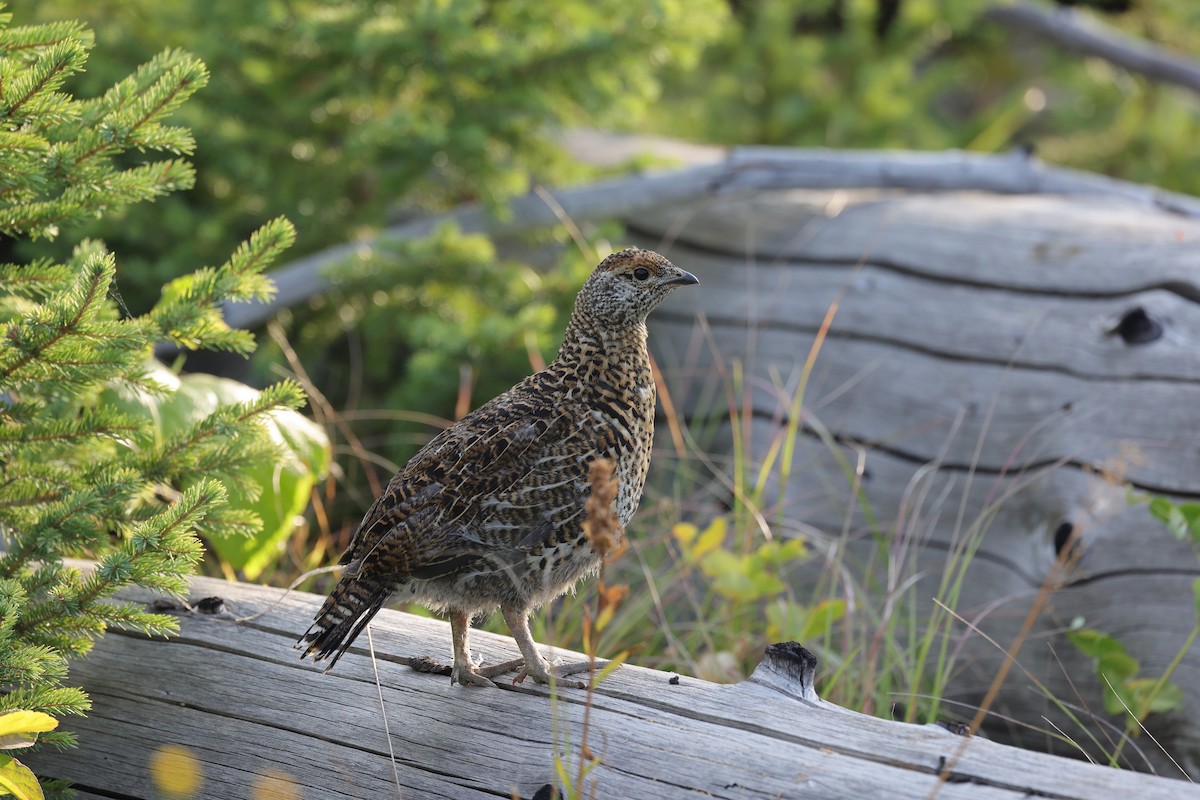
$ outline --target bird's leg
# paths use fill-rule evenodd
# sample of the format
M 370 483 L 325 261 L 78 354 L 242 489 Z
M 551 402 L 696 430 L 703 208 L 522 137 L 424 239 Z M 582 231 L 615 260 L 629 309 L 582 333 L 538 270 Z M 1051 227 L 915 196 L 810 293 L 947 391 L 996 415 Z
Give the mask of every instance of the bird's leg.
M 470 685 L 496 688 L 494 683 L 485 676 L 478 674 L 475 663 L 471 660 L 468 643 L 468 637 L 471 615 L 464 612 L 454 611 L 449 614 L 452 636 L 453 658 L 454 662 L 451 673 L 451 684 L 458 683 L 465 685 Z
M 531 677 L 538 683 L 547 684 L 553 678 L 558 679 L 589 670 L 591 665 L 588 661 L 551 666 L 547 660 L 539 653 L 528 626 L 528 610 L 502 607 L 502 613 L 513 637 L 524 658 L 524 665 L 513 682 L 521 682 L 526 676 Z M 567 681 L 564 685 L 573 685 L 577 688 L 585 688 L 586 684 L 579 681 Z M 597 666 L 603 666 L 604 662 L 597 662 Z

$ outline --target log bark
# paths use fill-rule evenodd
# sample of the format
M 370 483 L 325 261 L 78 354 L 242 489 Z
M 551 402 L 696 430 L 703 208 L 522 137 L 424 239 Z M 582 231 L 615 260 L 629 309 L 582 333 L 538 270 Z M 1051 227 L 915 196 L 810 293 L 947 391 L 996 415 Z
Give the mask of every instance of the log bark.
M 211 800 L 252 796 L 448 798 L 544 797 L 559 780 L 553 763 L 558 753 L 573 773 L 577 764 L 588 692 L 505 683 L 495 691 L 452 685 L 442 676 L 417 673 L 397 663 L 403 657 L 449 653 L 449 629 L 445 623 L 386 609 L 332 672 L 324 674 L 298 659 L 291 646 L 318 607 L 319 596 L 197 578 L 191 600 L 216 596 L 225 601 L 216 614 L 178 609 L 181 635 L 166 641 L 112 632 L 71 673 L 94 700 L 88 718 L 69 721 L 80 736 L 80 748 L 63 754 L 41 752 L 23 758 L 43 776 L 72 779 L 83 797 L 159 798 L 147 765 L 165 745 L 181 747 L 197 760 L 202 781 L 198 796 Z M 937 726 L 918 726 L 865 717 L 827 704 L 811 695 L 811 662 L 793 646 L 775 647 L 750 681 L 723 686 L 633 666 L 621 667 L 594 690 L 588 744 L 600 761 L 588 777 L 597 797 L 799 798 L 825 800 L 873 797 L 955 800 L 1017 800 L 1031 796 L 1070 799 L 1117 797 L 1171 800 L 1200 796 L 1200 789 L 1183 783 L 1005 747 L 979 738 L 958 737 Z M 477 632 L 471 641 L 487 662 L 508 659 L 517 652 L 511 639 Z M 249 623 L 235 619 L 266 611 Z M 126 599 L 149 599 L 133 591 Z

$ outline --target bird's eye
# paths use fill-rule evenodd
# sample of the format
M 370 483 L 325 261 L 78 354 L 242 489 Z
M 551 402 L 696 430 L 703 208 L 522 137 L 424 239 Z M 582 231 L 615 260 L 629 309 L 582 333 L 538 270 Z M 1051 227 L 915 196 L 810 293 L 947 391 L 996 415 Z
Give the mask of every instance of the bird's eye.
M 636 268 L 633 273 L 634 278 L 639 281 L 646 281 L 650 276 L 649 270 L 643 267 Z

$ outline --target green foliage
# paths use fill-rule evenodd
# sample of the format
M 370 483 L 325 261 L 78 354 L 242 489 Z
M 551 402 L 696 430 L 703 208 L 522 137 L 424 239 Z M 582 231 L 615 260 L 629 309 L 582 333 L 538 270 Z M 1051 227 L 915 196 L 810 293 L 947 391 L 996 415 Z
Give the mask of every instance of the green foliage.
M 68 659 L 87 654 L 95 638 L 112 625 L 151 634 L 170 633 L 177 625 L 170 616 L 146 612 L 144 605 L 113 600 L 116 591 L 131 585 L 174 594 L 186 591 L 188 575 L 202 554 L 198 531 L 213 540 L 256 530 L 261 522 L 250 508 L 229 502 L 230 496 L 258 497 L 273 484 L 254 485 L 253 466 L 279 458 L 267 427 L 286 421 L 281 412 L 304 403 L 297 385 L 286 382 L 240 398 L 214 398 L 203 413 L 177 414 L 173 425 L 160 424 L 181 396 L 181 382 L 149 358 L 156 343 L 250 352 L 253 338 L 223 325 L 219 309 L 224 302 L 265 297 L 272 291 L 262 272 L 294 237 L 290 224 L 279 218 L 265 226 L 219 268 L 206 268 L 171 286 L 145 315 L 122 318 L 114 301 L 117 261 L 99 243 L 85 240 L 65 260 L 0 265 L 0 528 L 6 545 L 0 557 L 0 711 L 59 716 L 86 713 L 90 703 L 81 689 L 66 686 Z M 191 183 L 191 166 L 158 154 L 190 151 L 190 134 L 166 123 L 167 117 L 207 79 L 204 65 L 185 53 L 167 50 L 96 100 L 77 100 L 60 89 L 83 67 L 93 38 L 74 22 L 12 28 L 9 14 L 1 14 L 0 36 L 0 226 L 10 236 L 62 236 L 80 221 Z M 7 754 L 0 765 L 0 782 L 19 796 L 34 789 Z M 45 730 L 40 743 L 61 747 L 74 742 L 70 733 L 22 726 L 20 732 Z M 115 392 L 145 398 L 143 411 L 112 401 Z M 64 562 L 70 556 L 96 560 L 95 570 L 83 571 Z
M 1192 630 L 1162 674 L 1156 678 L 1140 677 L 1141 664 L 1117 638 L 1098 630 L 1083 627 L 1083 620 L 1077 620 L 1068 633 L 1069 641 L 1082 653 L 1093 661 L 1096 673 L 1103 686 L 1105 711 L 1124 718 L 1126 736 L 1137 736 L 1150 713 L 1177 711 L 1183 705 L 1184 697 L 1182 689 L 1169 681 L 1200 635 L 1200 577 L 1192 582 L 1194 621 Z M 1150 514 L 1163 523 L 1176 538 L 1194 543 L 1200 542 L 1200 505 L 1193 502 L 1176 503 L 1165 497 L 1130 493 L 1130 502 L 1147 503 Z M 1125 742 L 1124 738 L 1109 759 L 1115 765 Z
M 880 4 L 863 0 L 740 0 L 720 39 L 706 50 L 698 70 L 673 69 L 660 111 L 630 125 L 708 141 L 830 147 L 1000 150 L 1031 144 L 1046 160 L 1200 194 L 1200 153 L 1194 145 L 1200 125 L 1191 96 L 992 22 L 981 15 L 994 0 L 905 0 L 889 18 Z M 1178 52 L 1195 53 L 1200 47 L 1200 5 L 1184 0 L 1137 4 L 1131 13 L 1104 17 L 1105 23 Z
M 464 200 L 480 199 L 494 205 L 537 182 L 558 182 L 577 174 L 552 141 L 554 129 L 568 124 L 642 117 L 659 98 L 661 65 L 694 63 L 701 46 L 717 32 L 723 13 L 721 0 L 658 0 L 633 9 L 623 0 L 498 0 L 398 0 L 394 2 L 277 0 L 249 3 L 164 3 L 157 0 L 39 0 L 34 11 L 44 19 L 72 17 L 88 20 L 115 60 L 94 66 L 82 81 L 85 90 L 98 92 L 164 46 L 187 48 L 215 68 L 211 88 L 181 111 L 180 117 L 196 134 L 200 180 L 195 192 L 169 198 L 131 217 L 111 216 L 88 230 L 123 254 L 125 298 L 135 310 L 149 305 L 161 284 L 201 262 L 217 261 L 248 233 L 267 208 L 295 220 L 300 231 L 296 255 L 351 240 L 363 230 L 383 225 L 398 208 L 440 209 Z
M 192 191 L 162 198 L 136 214 L 111 214 L 82 230 L 121 252 L 123 301 L 136 312 L 151 306 L 160 286 L 199 263 L 215 263 L 249 232 L 268 208 L 297 221 L 296 256 L 358 239 L 401 217 L 477 199 L 503 215 L 503 200 L 538 183 L 561 184 L 587 174 L 562 155 L 554 139 L 558 128 L 588 122 L 604 124 L 651 114 L 660 97 L 662 65 L 695 63 L 704 44 L 716 35 L 725 14 L 723 0 L 655 0 L 634 10 L 621 0 L 500 0 L 406 0 L 378 3 L 361 0 L 198 4 L 132 0 L 41 0 L 32 11 L 46 20 L 68 15 L 88 19 L 113 58 L 73 79 L 82 91 L 98 93 L 164 46 L 187 48 L 214 68 L 209 88 L 182 107 L 177 116 L 195 134 L 198 181 Z M 337 270 L 338 289 L 285 317 L 284 333 L 333 409 L 407 416 L 409 421 L 354 421 L 353 435 L 387 462 L 402 462 L 429 435 L 428 421 L 453 417 L 461 395 L 476 404 L 528 375 L 530 363 L 552 352 L 581 277 L 577 260 L 550 276 L 513 262 L 498 263 L 487 242 L 446 231 L 431 243 L 392 248 Z M 362 503 L 342 495 L 330 511 L 334 531 L 353 523 Z M 25 251 L 30 258 L 64 259 L 65 244 L 40 242 Z M 256 358 L 259 377 L 272 376 L 281 353 L 273 349 Z M 357 463 L 345 463 L 348 484 L 362 484 Z
M 1123 645 L 1111 636 L 1091 628 L 1079 628 L 1068 632 L 1068 638 L 1079 651 L 1093 660 L 1096 672 L 1104 687 L 1104 706 L 1107 713 L 1127 716 L 1129 723 L 1127 733 L 1136 734 L 1139 724 L 1149 713 L 1170 711 L 1179 708 L 1183 700 L 1182 690 L 1175 684 L 1139 677 L 1141 666 L 1139 660 L 1129 654 Z
M 686 562 L 698 567 L 709 581 L 710 587 L 722 597 L 733 602 L 749 602 L 779 596 L 787 590 L 787 586 L 780 578 L 781 569 L 791 562 L 808 558 L 803 539 L 793 538 L 782 541 L 766 540 L 757 543 L 747 552 L 737 553 L 725 546 L 728 535 L 728 521 L 723 517 L 716 517 L 702 533 L 693 525 L 684 522 L 674 527 L 673 534 Z
M 1146 498 L 1149 510 L 1153 516 L 1164 524 L 1170 533 L 1178 539 L 1200 544 L 1200 503 L 1192 502 L 1175 503 L 1164 497 L 1156 496 Z

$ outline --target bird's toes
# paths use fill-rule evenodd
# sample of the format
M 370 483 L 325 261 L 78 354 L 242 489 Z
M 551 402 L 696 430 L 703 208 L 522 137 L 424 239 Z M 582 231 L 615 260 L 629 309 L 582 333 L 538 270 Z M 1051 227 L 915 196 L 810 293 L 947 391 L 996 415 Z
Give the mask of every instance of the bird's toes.
M 526 677 L 530 677 L 539 684 L 549 684 L 553 679 L 560 685 L 582 689 L 587 687 L 585 682 L 573 680 L 563 680 L 565 677 L 589 670 L 590 666 L 588 662 L 581 662 L 569 664 L 562 664 L 551 667 L 543 658 L 534 663 L 526 662 L 512 682 L 521 683 Z
M 457 665 L 452 669 L 451 676 L 451 685 L 458 683 L 465 686 L 474 686 L 490 688 L 497 688 L 495 683 L 488 678 L 478 673 L 474 666 Z
M 595 671 L 599 671 L 606 667 L 610 662 L 598 660 L 594 662 L 585 661 L 564 663 L 557 663 L 549 670 L 553 675 L 559 678 L 591 671 L 594 665 Z
M 523 667 L 525 663 L 523 659 L 516 659 L 486 666 L 477 666 L 476 670 L 477 674 L 490 678 L 506 673 L 515 671 Z

